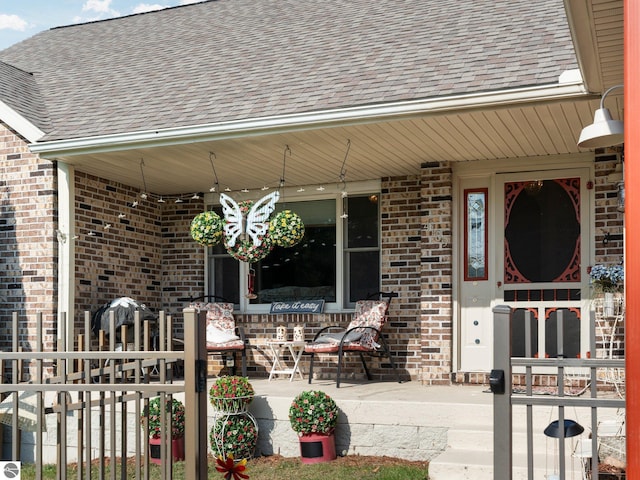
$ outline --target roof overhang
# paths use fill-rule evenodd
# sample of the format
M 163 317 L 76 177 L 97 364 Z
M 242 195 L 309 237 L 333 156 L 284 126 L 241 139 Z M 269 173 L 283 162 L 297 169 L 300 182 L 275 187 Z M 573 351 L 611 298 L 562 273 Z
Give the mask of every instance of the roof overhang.
M 461 95 L 243 120 L 214 124 L 86 138 L 32 143 L 30 149 L 45 158 L 64 162 L 93 175 L 135 186 L 141 186 L 140 161 L 144 159 L 145 180 L 149 191 L 165 195 L 209 190 L 214 181 L 210 158 L 213 153 L 220 182 L 232 189 L 251 189 L 279 183 L 285 147 L 289 146 L 291 159 L 287 159 L 287 185 L 307 185 L 337 181 L 348 140 L 351 144 L 347 168 L 349 181 L 419 173 L 421 163 L 438 160 L 465 161 L 500 158 L 529 158 L 533 156 L 577 153 L 576 140 L 582 125 L 589 122 L 598 100 L 587 93 L 581 82 L 574 79 L 570 83 Z

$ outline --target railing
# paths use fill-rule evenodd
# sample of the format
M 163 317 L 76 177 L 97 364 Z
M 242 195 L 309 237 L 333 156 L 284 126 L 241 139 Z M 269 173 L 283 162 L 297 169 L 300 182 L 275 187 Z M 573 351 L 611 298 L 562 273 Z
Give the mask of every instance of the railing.
M 185 340 L 196 347 L 173 352 L 171 334 L 171 317 L 159 313 L 156 350 L 150 349 L 153 337 L 149 321 L 141 322 L 137 311 L 133 329 L 133 341 L 117 345 L 113 314 L 107 343 L 102 332 L 97 344 L 81 334 L 76 340 L 77 350 L 67 350 L 64 331 L 60 332 L 60 341 L 55 351 L 42 351 L 43 326 L 41 314 L 35 314 L 35 337 L 30 337 L 28 348 L 20 344 L 19 332 L 26 332 L 25 323 L 34 319 L 21 319 L 14 312 L 12 320 L 12 351 L 0 353 L 0 369 L 3 381 L 0 385 L 0 406 L 3 422 L 9 424 L 4 433 L 10 433 L 11 455 L 6 460 L 35 464 L 36 478 L 42 478 L 44 466 L 50 462 L 61 466 L 78 462 L 77 478 L 117 478 L 128 478 L 127 464 L 134 463 L 135 478 L 149 478 L 150 460 L 148 424 L 142 420 L 150 399 L 158 395 L 162 406 L 177 394 L 184 395 L 187 413 L 186 437 L 192 459 L 206 457 L 206 442 L 194 442 L 193 438 L 202 438 L 197 417 L 202 410 L 193 407 L 195 402 L 202 402 L 198 397 L 206 396 L 195 380 L 203 374 L 196 371 L 197 355 L 206 360 L 204 348 L 204 334 L 199 338 L 200 325 L 204 320 L 188 309 L 184 312 L 192 324 L 185 327 Z M 171 415 L 162 410 L 160 455 L 162 478 L 172 478 L 172 456 L 170 450 Z M 192 472 L 188 478 L 199 478 L 194 460 L 186 460 L 185 473 Z M 184 381 L 176 379 L 176 369 L 180 362 L 184 364 Z M 67 479 L 67 468 L 58 468 L 57 479 Z M 84 312 L 85 331 L 90 332 L 90 313 Z M 120 338 L 127 339 L 127 328 L 123 327 Z M 204 446 L 204 455 L 196 450 Z M 24 374 L 28 366 L 30 374 Z
M 588 460 L 580 466 L 583 470 L 580 478 L 598 479 L 600 472 L 599 458 L 600 454 L 599 409 L 610 409 L 625 410 L 625 401 L 620 396 L 620 389 L 607 388 L 607 383 L 602 381 L 603 372 L 624 370 L 624 359 L 601 358 L 564 358 L 562 353 L 563 309 L 558 309 L 557 358 L 532 358 L 530 350 L 521 358 L 510 357 L 511 327 L 511 309 L 507 306 L 494 307 L 494 369 L 491 373 L 491 389 L 494 393 L 494 480 L 511 480 L 513 473 L 512 439 L 513 431 L 513 405 L 525 405 L 526 413 L 527 468 L 527 479 L 533 480 L 535 468 L 533 418 L 534 407 L 553 407 L 557 412 L 557 427 L 564 426 L 556 432 L 545 431 L 546 435 L 553 436 L 558 443 L 558 472 L 546 477 L 561 480 L 567 479 L 565 439 L 571 437 L 574 432 L 566 431 L 567 426 L 565 412 L 567 408 L 583 408 L 587 410 L 590 422 L 591 438 L 583 438 L 584 448 L 569 453 Z M 557 390 L 555 394 L 533 395 L 533 368 L 545 367 L 545 371 L 555 370 L 557 379 Z M 582 396 L 569 396 L 566 388 L 565 369 L 589 372 L 583 376 L 586 383 Z M 512 393 L 512 367 L 525 367 L 525 391 L 524 395 Z M 595 320 L 590 321 L 590 352 L 596 352 L 596 335 Z M 525 316 L 525 345 L 530 346 L 531 316 L 529 311 Z

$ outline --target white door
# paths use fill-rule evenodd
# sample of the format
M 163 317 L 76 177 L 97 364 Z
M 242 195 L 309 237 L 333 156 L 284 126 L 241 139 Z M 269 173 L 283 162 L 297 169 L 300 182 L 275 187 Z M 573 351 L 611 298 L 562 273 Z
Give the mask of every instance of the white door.
M 586 266 L 590 257 L 588 250 L 590 234 L 589 168 L 501 174 L 460 180 L 459 239 L 459 325 L 460 371 L 485 372 L 491 369 L 493 349 L 492 307 L 503 303 L 514 308 L 512 351 L 514 356 L 524 356 L 524 313 L 529 310 L 534 316 L 534 329 L 531 350 L 535 357 L 555 356 L 557 352 L 556 339 L 559 333 L 556 320 L 558 308 L 564 310 L 564 320 L 562 353 L 567 357 L 585 356 L 588 349 L 588 329 L 582 327 L 588 311 Z

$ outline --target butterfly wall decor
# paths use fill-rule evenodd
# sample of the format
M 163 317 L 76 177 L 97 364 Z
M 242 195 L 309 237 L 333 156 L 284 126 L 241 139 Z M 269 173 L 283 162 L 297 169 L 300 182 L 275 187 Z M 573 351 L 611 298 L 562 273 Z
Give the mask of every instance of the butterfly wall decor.
M 245 215 L 237 202 L 227 195 L 223 193 L 220 194 L 220 201 L 226 222 L 224 227 L 225 241 L 226 248 L 233 248 L 239 238 L 243 241 L 248 235 L 255 247 L 259 247 L 262 243 L 262 237 L 267 233 L 269 226 L 269 218 L 274 210 L 280 195 L 278 191 L 274 191 L 253 203 Z

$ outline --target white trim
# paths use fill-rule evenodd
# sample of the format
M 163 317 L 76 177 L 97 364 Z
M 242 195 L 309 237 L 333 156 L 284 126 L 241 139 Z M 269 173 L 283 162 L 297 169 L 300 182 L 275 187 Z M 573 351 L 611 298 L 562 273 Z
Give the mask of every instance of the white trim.
M 477 175 L 497 174 L 515 172 L 523 172 L 528 171 L 537 172 L 541 170 L 565 170 L 569 168 L 574 168 L 588 166 L 594 163 L 594 152 L 580 152 L 582 153 L 516 158 L 489 160 L 478 162 L 452 162 L 452 166 L 453 174 L 463 177 Z
M 0 118 L 9 126 L 22 136 L 29 142 L 36 142 L 39 138 L 43 137 L 45 133 L 24 117 L 5 103 L 0 100 Z
M 66 321 L 67 345 L 72 345 L 75 340 L 74 326 L 75 278 L 74 268 L 75 264 L 75 212 L 74 201 L 75 195 L 74 180 L 75 174 L 74 167 L 62 162 L 57 162 L 58 200 L 58 256 L 58 306 L 59 326 L 62 321 L 62 314 L 66 312 Z
M 425 99 L 311 112 L 272 116 L 193 126 L 173 128 L 53 141 L 31 144 L 30 149 L 35 153 L 65 155 L 76 155 L 94 152 L 100 152 L 159 146 L 242 137 L 357 124 L 389 120 L 471 109 L 490 108 L 527 103 L 539 103 L 585 96 L 587 93 L 582 83 L 567 83 L 563 84 L 521 88 L 498 91 L 447 96 Z

